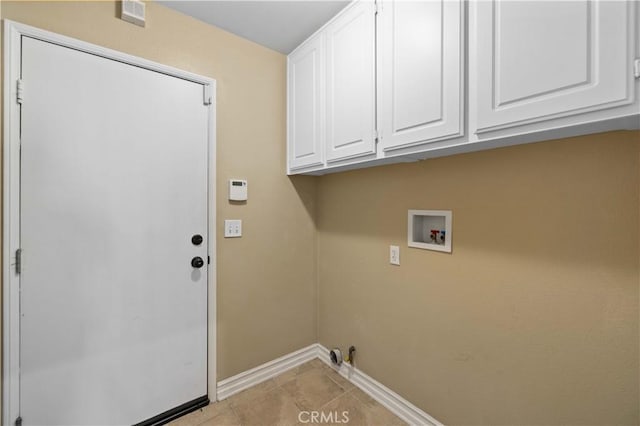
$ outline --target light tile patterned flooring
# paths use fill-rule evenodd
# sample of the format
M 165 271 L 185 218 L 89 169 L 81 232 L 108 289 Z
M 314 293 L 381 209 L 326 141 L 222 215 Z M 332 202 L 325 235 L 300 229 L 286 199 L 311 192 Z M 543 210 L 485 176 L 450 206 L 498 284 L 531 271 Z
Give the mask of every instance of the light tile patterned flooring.
M 405 424 L 403 421 L 319 360 L 315 359 L 289 371 L 221 401 L 189 414 L 171 423 L 170 426 L 207 426 L 230 425 L 262 426 L 275 425 L 328 425 L 332 424 L 396 426 Z M 317 417 L 314 423 L 311 418 L 313 410 L 326 417 Z

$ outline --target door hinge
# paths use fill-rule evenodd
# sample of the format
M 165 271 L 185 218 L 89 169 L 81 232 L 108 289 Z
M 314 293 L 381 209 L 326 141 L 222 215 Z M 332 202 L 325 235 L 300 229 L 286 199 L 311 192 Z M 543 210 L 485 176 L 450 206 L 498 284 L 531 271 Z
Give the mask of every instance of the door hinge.
M 22 253 L 22 249 L 17 249 L 15 255 L 15 270 L 16 274 L 20 274 L 21 273 Z
M 207 84 L 206 83 L 203 87 L 203 99 L 204 105 L 211 105 L 212 103 L 212 89 L 211 85 Z
M 376 144 L 379 143 L 380 138 L 380 134 L 379 134 L 378 130 L 374 130 L 373 134 L 374 140 Z
M 374 3 L 374 13 L 377 15 L 379 13 L 380 9 L 380 0 L 376 0 Z
M 634 74 L 635 78 L 640 78 L 640 59 L 635 59 L 634 62 Z
M 17 80 L 17 103 L 22 105 L 23 101 L 24 83 L 22 79 L 18 79 L 20 80 Z
M 22 419 L 21 417 L 17 417 L 15 421 L 15 426 L 21 426 L 22 424 Z

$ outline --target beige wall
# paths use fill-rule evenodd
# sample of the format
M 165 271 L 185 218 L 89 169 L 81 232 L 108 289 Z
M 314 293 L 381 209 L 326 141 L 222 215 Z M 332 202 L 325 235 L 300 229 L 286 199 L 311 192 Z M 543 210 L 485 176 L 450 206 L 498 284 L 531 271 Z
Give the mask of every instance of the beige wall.
M 143 29 L 117 19 L 116 2 L 3 2 L 1 12 L 3 17 L 217 79 L 218 88 L 217 171 L 218 261 L 217 265 L 218 379 L 223 379 L 315 342 L 317 334 L 314 206 L 316 183 L 313 178 L 301 177 L 290 179 L 285 176 L 285 99 L 286 59 L 283 55 L 153 3 L 147 5 L 147 27 Z M 249 202 L 245 205 L 231 205 L 227 200 L 227 178 L 247 178 L 249 182 Z M 243 218 L 243 238 L 224 240 L 222 222 L 226 218 Z
M 639 298 L 639 132 L 617 132 L 442 158 L 422 162 L 367 169 L 322 177 L 318 187 L 319 271 L 319 341 L 326 346 L 356 344 L 358 367 L 446 424 L 638 424 Z M 407 209 L 449 209 L 453 211 L 453 254 L 407 248 Z M 388 265 L 389 244 L 401 246 L 401 267 Z

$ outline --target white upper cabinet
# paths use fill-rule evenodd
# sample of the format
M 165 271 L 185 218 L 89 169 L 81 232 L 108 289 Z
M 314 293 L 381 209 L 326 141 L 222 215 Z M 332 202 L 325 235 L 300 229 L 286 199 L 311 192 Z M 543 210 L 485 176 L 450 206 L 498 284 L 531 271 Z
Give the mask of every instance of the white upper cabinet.
M 378 122 L 380 141 L 383 150 L 388 151 L 452 137 L 463 135 L 463 77 L 463 11 L 461 1 L 442 0 L 418 1 L 383 1 L 378 16 Z
M 370 1 L 359 1 L 345 10 L 325 28 L 327 72 L 326 79 L 326 117 L 327 161 L 329 162 L 376 153 L 375 130 L 375 4 Z
M 628 104 L 633 101 L 634 78 L 632 71 L 633 39 L 632 2 L 613 0 L 571 1 L 479 1 L 470 3 L 470 27 L 471 53 L 470 84 L 474 88 L 477 98 L 470 108 L 476 108 L 476 132 L 479 133 Z
M 288 151 L 289 169 L 293 170 L 308 167 L 322 165 L 324 153 L 324 124 L 323 120 L 324 108 L 324 35 L 320 33 L 307 41 L 288 56 Z
M 615 130 L 640 128 L 640 2 L 632 0 L 377 0 L 358 0 L 351 3 L 289 56 L 289 138 L 289 172 L 318 174 L 403 161 L 411 161 L 499 147 Z

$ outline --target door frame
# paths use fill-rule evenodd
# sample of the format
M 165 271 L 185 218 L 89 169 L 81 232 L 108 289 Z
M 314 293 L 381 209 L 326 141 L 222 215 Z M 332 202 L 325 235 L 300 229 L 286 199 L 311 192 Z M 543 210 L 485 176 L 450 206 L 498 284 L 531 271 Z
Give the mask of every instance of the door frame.
M 2 425 L 12 425 L 19 415 L 20 403 L 19 363 L 20 359 L 20 275 L 15 272 L 16 251 L 20 246 L 20 106 L 17 101 L 18 91 L 17 82 L 21 75 L 21 37 L 26 36 L 108 59 L 190 81 L 203 85 L 203 105 L 208 97 L 208 178 L 207 183 L 208 237 L 210 262 L 207 279 L 207 388 L 209 397 L 216 401 L 216 222 L 216 80 L 61 35 L 5 19 L 3 23 L 4 39 L 3 124 L 3 185 L 2 230 L 3 234 L 2 255 Z

